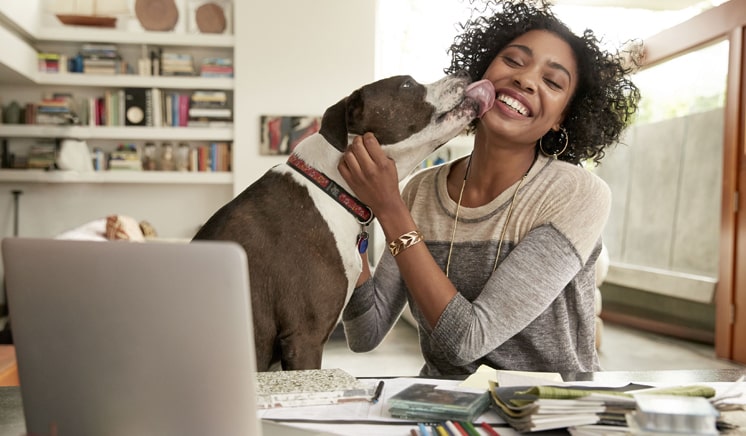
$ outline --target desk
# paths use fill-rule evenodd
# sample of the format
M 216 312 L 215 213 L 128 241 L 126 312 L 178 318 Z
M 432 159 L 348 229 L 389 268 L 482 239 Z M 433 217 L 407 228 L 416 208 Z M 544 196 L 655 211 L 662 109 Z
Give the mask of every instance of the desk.
M 746 370 L 732 369 L 716 369 L 714 370 L 681 370 L 659 371 L 610 371 L 590 373 L 562 373 L 563 381 L 595 381 L 603 383 L 621 383 L 629 381 L 670 384 L 688 384 L 700 382 L 734 382 L 742 375 L 746 374 Z M 0 436 L 21 436 L 25 431 L 23 420 L 23 411 L 20 390 L 17 386 L 0 387 Z M 726 412 L 730 422 L 740 425 L 741 429 L 723 434 L 743 434 L 746 429 L 746 412 L 741 410 L 736 412 Z M 554 435 L 567 435 L 566 431 L 550 432 L 537 433 L 541 436 Z M 407 429 L 401 434 L 407 434 Z
M 17 386 L 19 384 L 14 345 L 0 345 L 0 386 Z

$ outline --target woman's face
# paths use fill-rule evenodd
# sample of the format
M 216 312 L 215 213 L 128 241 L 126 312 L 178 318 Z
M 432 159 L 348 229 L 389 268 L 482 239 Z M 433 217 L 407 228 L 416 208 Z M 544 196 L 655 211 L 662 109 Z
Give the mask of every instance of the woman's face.
M 577 66 L 575 56 L 569 45 L 555 34 L 544 30 L 534 30 L 526 33 L 515 39 L 499 52 L 486 71 L 483 78 L 491 81 L 496 89 L 496 99 L 493 107 L 481 119 L 477 129 L 486 130 L 486 134 L 499 136 L 514 143 L 523 144 L 533 144 L 551 129 L 558 129 L 564 117 L 564 112 L 577 86 Z

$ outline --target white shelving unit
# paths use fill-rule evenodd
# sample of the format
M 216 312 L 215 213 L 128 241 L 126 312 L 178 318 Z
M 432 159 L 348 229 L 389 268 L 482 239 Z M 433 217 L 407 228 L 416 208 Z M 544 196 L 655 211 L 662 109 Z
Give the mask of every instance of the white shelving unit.
M 211 214 L 234 196 L 234 172 L 131 171 L 117 170 L 89 172 L 4 169 L 0 171 L 0 209 L 12 210 L 10 191 L 23 191 L 20 204 L 23 235 L 48 237 L 112 213 L 119 213 L 150 221 L 163 238 L 190 238 Z M 63 25 L 42 26 L 44 15 L 43 0 L 23 0 L 29 3 L 28 8 L 13 4 L 0 4 L 0 103 L 6 107 L 13 99 L 22 104 L 39 101 L 42 93 L 62 91 L 87 98 L 101 94 L 106 90 L 140 88 L 189 93 L 194 90 L 227 91 L 231 97 L 235 90 L 234 78 L 221 78 L 124 75 L 99 75 L 79 73 L 42 73 L 38 71 L 37 51 L 59 52 L 70 56 L 87 43 L 115 44 L 126 61 L 136 67 L 138 57 L 154 49 L 194 55 L 195 63 L 207 56 L 234 57 L 235 35 L 188 34 L 183 31 L 165 32 L 132 31 Z M 112 151 L 119 143 L 188 143 L 195 146 L 216 142 L 235 143 L 235 127 L 168 127 L 17 125 L 0 123 L 0 140 L 6 141 L 9 150 L 19 153 L 38 140 L 57 140 L 72 139 L 85 140 L 91 150 L 96 147 Z M 0 232 L 6 236 L 10 233 L 8 218 L 0 219 Z
M 111 29 L 88 28 L 81 26 L 67 26 L 60 28 L 44 28 L 37 31 L 34 37 L 39 41 L 82 42 L 94 42 L 124 44 L 146 44 L 166 46 L 203 47 L 219 47 L 230 48 L 234 46 L 234 35 L 189 34 L 168 32 L 129 32 Z
M 28 170 L 21 170 L 5 169 L 0 172 L 0 182 L 33 183 L 66 183 L 137 184 L 185 184 L 232 185 L 232 176 L 226 172 L 203 172 L 199 173 L 181 172 L 139 171 L 112 171 L 90 172 L 60 171 Z
M 177 77 L 125 75 L 112 75 L 114 76 L 74 73 L 36 73 L 33 78 L 33 82 L 38 85 L 59 85 L 79 87 L 103 87 L 120 88 L 131 87 L 154 88 L 187 89 L 199 89 L 232 90 L 234 81 L 228 78 Z
M 41 73 L 37 71 L 36 52 L 30 45 L 59 44 L 109 43 L 125 46 L 169 47 L 181 50 L 200 48 L 232 50 L 234 39 L 233 35 L 195 35 L 167 32 L 127 32 L 118 30 L 80 27 L 43 28 L 30 35 L 31 41 L 24 41 L 23 37 L 0 26 L 0 35 L 7 42 L 0 45 L 0 78 L 3 82 L 51 88 L 55 86 L 70 88 L 100 88 L 119 89 L 132 87 L 189 90 L 207 89 L 233 91 L 235 81 L 231 78 L 181 77 L 126 75 L 100 75 L 77 73 Z M 19 138 L 70 138 L 86 140 L 158 141 L 234 141 L 233 127 L 198 128 L 186 127 L 130 127 L 22 125 L 0 125 L 0 138 L 8 139 Z M 88 177 L 70 176 L 51 177 L 47 174 L 24 176 L 22 171 L 10 171 L 1 168 L 0 181 L 42 181 L 50 183 L 71 181 L 92 183 L 113 181 L 120 183 L 231 183 L 232 174 L 212 176 L 191 172 L 184 174 L 168 173 L 143 177 L 134 174 L 126 175 Z
M 200 141 L 231 141 L 233 137 L 233 127 L 217 127 L 213 128 L 191 127 L 138 127 L 76 126 L 32 125 L 3 125 L 1 130 L 0 137 L 13 138 L 64 138 L 87 139 L 119 139 L 160 141 L 164 140 L 179 141 L 191 140 Z

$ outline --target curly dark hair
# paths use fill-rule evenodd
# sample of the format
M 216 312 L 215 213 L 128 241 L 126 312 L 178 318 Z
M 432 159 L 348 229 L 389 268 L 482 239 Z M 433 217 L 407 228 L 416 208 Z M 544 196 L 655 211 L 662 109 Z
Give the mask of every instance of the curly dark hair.
M 473 80 L 481 79 L 496 55 L 509 43 L 526 32 L 534 30 L 547 30 L 557 35 L 569 44 L 577 59 L 579 78 L 575 93 L 569 104 L 563 125 L 569 138 L 569 146 L 558 158 L 575 164 L 592 159 L 597 165 L 604 156 L 604 148 L 617 142 L 621 134 L 630 122 L 637 109 L 640 96 L 639 90 L 628 77 L 637 66 L 634 48 L 631 53 L 611 53 L 601 49 L 597 38 L 591 30 L 587 30 L 580 36 L 575 34 L 555 16 L 546 0 L 470 0 L 472 5 L 480 4 L 484 7 L 475 7 L 471 18 L 461 25 L 463 32 L 457 36 L 448 51 L 451 55 L 451 66 L 445 69 L 446 74 L 453 74 L 463 70 L 467 71 Z M 554 132 L 550 131 L 544 139 L 545 143 L 551 143 Z M 472 132 L 479 120 L 475 120 L 468 129 Z

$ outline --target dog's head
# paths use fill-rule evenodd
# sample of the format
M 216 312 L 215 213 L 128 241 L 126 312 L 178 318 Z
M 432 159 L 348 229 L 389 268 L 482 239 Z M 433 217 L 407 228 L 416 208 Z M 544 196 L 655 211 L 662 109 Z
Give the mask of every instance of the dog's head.
M 351 136 L 370 132 L 374 134 L 388 156 L 396 162 L 400 177 L 404 177 L 418 164 L 439 147 L 458 134 L 476 117 L 481 115 L 493 104 L 495 91 L 490 82 L 482 81 L 472 83 L 468 75 L 460 74 L 445 77 L 431 84 L 420 84 L 409 76 L 396 76 L 380 80 L 364 86 L 328 109 L 323 115 L 320 133 L 335 149 L 343 152 L 351 141 Z

